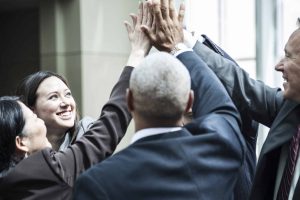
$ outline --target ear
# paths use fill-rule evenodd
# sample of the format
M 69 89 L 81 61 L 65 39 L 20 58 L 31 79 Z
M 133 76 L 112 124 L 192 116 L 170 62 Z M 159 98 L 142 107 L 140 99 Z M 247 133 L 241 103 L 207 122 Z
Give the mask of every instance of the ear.
M 131 113 L 134 109 L 133 102 L 133 97 L 132 92 L 128 87 L 126 91 L 126 95 L 127 105 L 129 110 Z
M 189 96 L 187 104 L 185 111 L 186 113 L 190 111 L 191 109 L 192 111 L 192 108 L 194 100 L 194 94 L 193 90 L 190 90 Z
M 32 110 L 33 113 L 36 114 L 36 111 L 35 106 L 31 106 L 29 107 L 31 111 Z
M 20 136 L 16 136 L 15 143 L 16 141 L 16 148 L 21 151 L 25 153 L 29 152 L 29 142 L 28 138 L 23 136 L 24 137 Z

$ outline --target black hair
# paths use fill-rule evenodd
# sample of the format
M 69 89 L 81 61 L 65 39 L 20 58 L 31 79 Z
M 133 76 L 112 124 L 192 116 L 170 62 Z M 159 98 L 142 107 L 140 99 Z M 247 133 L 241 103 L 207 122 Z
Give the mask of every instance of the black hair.
M 66 79 L 58 74 L 55 73 L 50 71 L 38 71 L 25 77 L 18 86 L 16 91 L 16 95 L 20 97 L 21 101 L 26 105 L 31 108 L 35 105 L 37 97 L 37 95 L 36 93 L 38 88 L 41 83 L 42 82 L 46 79 L 53 76 L 58 78 L 62 81 L 69 87 L 69 86 Z
M 37 90 L 40 84 L 46 79 L 50 77 L 56 77 L 66 84 L 69 88 L 69 85 L 66 79 L 62 76 L 54 72 L 48 71 L 38 71 L 25 77 L 18 86 L 16 91 L 16 95 L 20 97 L 21 101 L 27 106 L 32 109 L 35 106 L 37 98 Z M 73 127 L 69 129 L 69 131 L 72 137 L 75 137 L 75 133 L 76 131 L 79 118 L 79 112 L 80 111 L 76 110 L 77 116 L 76 114 L 75 123 Z
M 4 96 L 0 98 L 0 172 L 4 170 L 8 169 L 15 154 L 16 146 L 15 140 L 16 136 L 20 135 L 25 125 L 25 121 L 22 110 L 21 106 L 18 102 L 19 98 L 15 96 Z

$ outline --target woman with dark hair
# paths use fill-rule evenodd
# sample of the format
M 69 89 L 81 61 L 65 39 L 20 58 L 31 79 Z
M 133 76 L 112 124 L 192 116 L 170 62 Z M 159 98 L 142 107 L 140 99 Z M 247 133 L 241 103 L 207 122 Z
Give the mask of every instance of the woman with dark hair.
M 108 101 L 103 107 L 100 116 L 86 132 L 81 138 L 77 140 L 65 150 L 57 152 L 51 148 L 46 135 L 50 129 L 37 116 L 32 110 L 27 107 L 20 101 L 14 97 L 4 97 L 0 98 L 0 199 L 52 199 L 71 199 L 73 187 L 76 180 L 79 175 L 93 165 L 101 161 L 111 155 L 125 133 L 131 119 L 126 102 L 126 90 L 129 86 L 129 80 L 133 67 L 125 67 L 117 83 L 114 87 Z M 150 52 L 150 42 L 139 27 L 144 23 L 150 23 L 146 20 L 142 20 L 143 12 L 143 6 L 147 3 L 140 3 L 138 16 L 131 16 L 135 22 L 133 27 L 126 22 L 125 24 L 128 32 L 129 40 L 131 44 L 131 51 L 127 62 L 127 66 L 135 66 Z M 57 113 L 63 119 L 68 119 L 70 110 L 66 110 L 67 113 Z M 53 97 L 51 93 L 48 97 L 54 101 L 58 98 L 59 94 Z M 68 102 L 70 95 L 66 95 L 61 98 Z M 39 98 L 39 92 L 37 92 L 37 102 Z M 53 78 L 51 77 L 44 80 Z
M 125 67 L 118 82 L 113 89 L 109 100 L 104 106 L 99 117 L 82 137 L 63 151 L 56 152 L 52 148 L 46 136 L 47 130 L 44 121 L 37 117 L 37 115 L 16 97 L 0 97 L 0 198 L 7 199 L 71 199 L 73 186 L 76 179 L 81 173 L 96 163 L 101 161 L 113 153 L 117 145 L 125 133 L 131 119 L 125 100 L 129 79 L 132 69 L 131 67 Z
M 66 79 L 60 75 L 49 71 L 39 71 L 24 78 L 18 87 L 16 93 L 16 95 L 21 97 L 22 102 L 30 108 L 40 118 L 44 120 L 47 128 L 47 136 L 54 150 L 63 150 L 79 138 L 90 128 L 94 121 L 95 120 L 89 117 L 85 117 L 79 121 L 78 113 L 75 101 L 70 90 Z

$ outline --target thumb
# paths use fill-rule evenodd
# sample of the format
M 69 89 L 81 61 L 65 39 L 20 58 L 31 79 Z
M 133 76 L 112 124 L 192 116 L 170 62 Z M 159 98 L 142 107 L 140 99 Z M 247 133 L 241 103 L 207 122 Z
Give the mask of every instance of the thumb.
M 142 24 L 141 29 L 148 38 L 150 39 L 151 43 L 154 43 L 156 40 L 156 35 L 150 31 L 149 27 L 148 27 L 144 25 L 143 26 Z

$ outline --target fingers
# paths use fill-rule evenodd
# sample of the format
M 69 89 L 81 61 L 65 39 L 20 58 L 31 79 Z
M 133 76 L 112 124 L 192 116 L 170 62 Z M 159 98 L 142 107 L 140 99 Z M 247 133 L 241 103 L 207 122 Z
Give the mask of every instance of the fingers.
M 142 23 L 140 24 L 146 24 L 149 19 L 148 18 L 149 9 L 148 6 L 147 2 L 144 2 L 143 5 L 143 10 Z
M 162 17 L 163 19 L 167 19 L 169 16 L 169 0 L 161 0 L 161 9 Z
M 144 33 L 150 40 L 150 41 L 154 42 L 152 41 L 156 41 L 156 37 L 155 33 L 154 33 L 151 31 L 150 31 L 149 27 L 143 25 L 142 24 L 141 29 Z
M 163 19 L 160 5 L 159 0 L 154 0 L 153 3 L 152 10 L 154 17 L 156 25 L 159 26 L 163 24 Z
M 139 3 L 139 8 L 138 9 L 139 11 L 138 12 L 137 21 L 140 25 L 142 23 L 143 13 L 143 9 L 144 3 L 140 2 Z
M 185 7 L 184 3 L 181 3 L 180 6 L 178 16 L 178 20 L 180 24 L 183 24 L 184 17 L 185 11 Z
M 133 27 L 135 27 L 137 23 L 137 19 L 138 17 L 134 14 L 130 14 L 130 16 L 132 20 Z
M 125 21 L 124 24 L 126 28 L 128 35 L 133 32 L 133 29 L 131 25 L 128 21 Z
M 176 10 L 174 5 L 174 1 L 173 0 L 169 0 L 169 12 L 170 18 L 174 20 L 175 19 L 177 15 Z
M 145 24 L 149 27 L 151 27 L 153 23 L 153 17 L 151 11 L 151 4 L 152 3 L 148 2 L 146 4 L 146 10 L 147 14 L 146 23 Z

